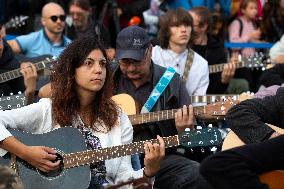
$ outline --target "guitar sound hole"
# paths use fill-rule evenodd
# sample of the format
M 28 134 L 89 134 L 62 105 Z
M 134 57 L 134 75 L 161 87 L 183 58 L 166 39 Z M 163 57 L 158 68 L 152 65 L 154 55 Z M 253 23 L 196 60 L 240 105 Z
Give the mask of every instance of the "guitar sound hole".
M 46 173 L 46 172 L 39 171 L 39 173 L 48 179 L 50 179 L 60 176 L 60 175 L 63 171 L 64 166 L 63 161 L 63 157 L 58 153 L 56 153 L 56 157 L 57 156 L 55 160 L 52 162 L 55 162 L 59 160 L 60 162 L 59 168 L 56 170 L 50 171 Z

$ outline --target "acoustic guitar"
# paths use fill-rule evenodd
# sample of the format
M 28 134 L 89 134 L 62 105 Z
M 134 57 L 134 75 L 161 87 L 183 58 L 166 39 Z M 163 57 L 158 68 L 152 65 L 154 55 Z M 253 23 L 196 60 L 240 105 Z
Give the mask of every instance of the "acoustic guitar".
M 9 129 L 10 133 L 19 140 L 27 145 L 34 146 L 47 146 L 56 150 L 57 152 L 57 160 L 61 160 L 60 169 L 46 173 L 40 171 L 23 160 L 19 158 L 15 158 L 9 153 L 2 157 L 0 157 L 0 165 L 4 165 L 8 166 L 16 171 L 22 181 L 25 188 L 30 189 L 55 189 L 79 189 L 88 188 L 90 181 L 90 168 L 89 164 L 128 155 L 144 152 L 144 143 L 147 141 L 141 141 L 123 145 L 104 148 L 100 148 L 95 150 L 87 150 L 84 137 L 78 129 L 71 127 L 63 127 L 44 134 L 32 134 L 23 132 L 18 130 Z M 187 131 L 174 136 L 164 137 L 163 138 L 166 147 L 171 147 L 181 145 L 189 147 L 216 146 L 222 142 L 221 136 L 219 130 L 215 128 L 205 128 L 201 129 Z M 152 143 L 157 142 L 157 139 L 147 140 Z
M 265 54 L 261 53 L 257 53 L 253 55 L 248 57 L 241 57 L 241 58 L 236 64 L 235 62 L 236 69 L 241 68 L 257 68 L 255 69 L 261 68 L 261 70 L 266 70 L 268 65 L 271 65 L 272 63 L 270 59 Z M 209 65 L 209 73 L 215 73 L 222 72 L 226 63 L 221 63 L 223 64 L 219 64 Z
M 136 125 L 153 122 L 174 119 L 175 117 L 175 113 L 179 110 L 177 109 L 173 109 L 154 112 L 144 113 L 140 114 L 136 114 L 136 103 L 135 101 L 130 95 L 126 94 L 120 94 L 112 97 L 112 98 L 116 103 L 128 116 L 132 124 L 132 125 Z M 240 102 L 237 100 L 230 99 L 226 99 L 219 102 L 217 102 L 203 106 L 193 107 L 194 115 L 199 118 L 201 119 L 208 120 L 223 120 L 228 110 L 233 106 Z

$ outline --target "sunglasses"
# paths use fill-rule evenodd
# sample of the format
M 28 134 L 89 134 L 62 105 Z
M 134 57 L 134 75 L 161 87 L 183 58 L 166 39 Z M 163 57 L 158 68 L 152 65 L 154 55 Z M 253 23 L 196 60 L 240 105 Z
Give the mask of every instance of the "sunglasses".
M 66 19 L 66 15 L 58 15 L 60 16 L 52 15 L 54 16 L 50 16 L 50 18 L 53 22 L 57 22 L 57 21 L 59 18 L 61 22 L 64 22 Z

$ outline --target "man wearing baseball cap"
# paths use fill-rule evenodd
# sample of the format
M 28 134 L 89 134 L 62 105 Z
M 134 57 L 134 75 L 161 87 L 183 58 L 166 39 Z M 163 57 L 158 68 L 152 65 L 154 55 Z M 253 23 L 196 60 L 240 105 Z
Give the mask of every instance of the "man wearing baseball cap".
M 151 59 L 152 47 L 150 40 L 145 30 L 137 26 L 130 26 L 120 31 L 117 37 L 116 46 L 116 57 L 118 64 L 114 72 L 115 94 L 126 93 L 132 96 L 138 104 L 144 106 L 152 91 L 163 75 L 166 69 L 153 63 Z M 134 126 L 134 141 L 141 141 L 156 138 L 158 134 L 163 137 L 172 136 L 184 131 L 187 128 L 193 128 L 193 111 L 185 84 L 178 74 L 175 72 L 169 83 L 155 103 L 150 111 L 153 112 L 164 110 L 181 108 L 175 115 L 175 120 L 167 120 Z M 199 171 L 199 163 L 186 158 L 178 153 L 176 148 L 168 148 L 165 157 L 160 166 L 160 171 L 155 175 L 145 175 L 148 177 L 155 177 L 155 183 L 154 187 L 161 188 L 201 188 L 200 183 L 205 184 L 202 188 L 207 188 L 207 185 L 200 176 Z

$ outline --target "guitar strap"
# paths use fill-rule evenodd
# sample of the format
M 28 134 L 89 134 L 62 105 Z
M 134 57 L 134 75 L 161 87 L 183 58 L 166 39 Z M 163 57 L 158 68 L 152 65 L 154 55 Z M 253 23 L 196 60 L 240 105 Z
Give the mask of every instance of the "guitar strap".
M 185 66 L 184 71 L 182 78 L 186 81 L 188 77 L 189 71 L 192 65 L 194 56 L 194 52 L 190 47 L 189 50 Z
M 141 110 L 141 113 L 145 113 L 150 112 L 153 107 L 159 98 L 160 96 L 168 85 L 176 72 L 173 67 L 168 67 L 167 69 L 162 76 L 159 81 L 154 88 L 151 93 Z

